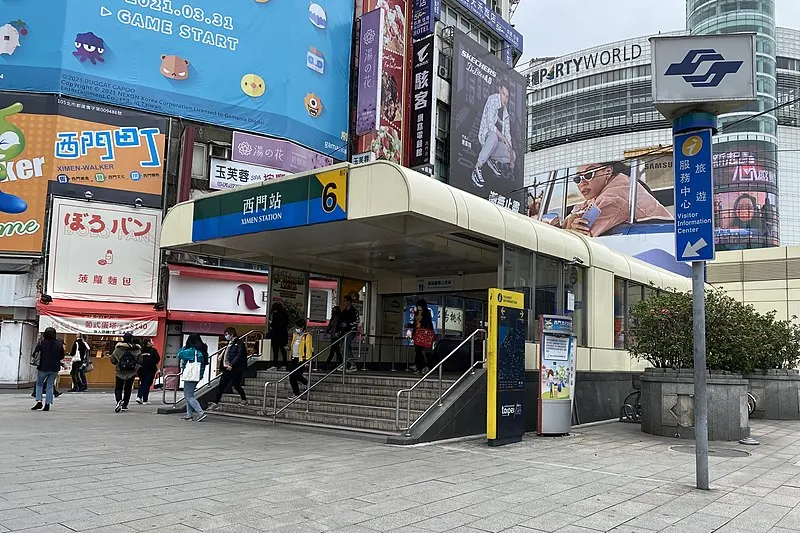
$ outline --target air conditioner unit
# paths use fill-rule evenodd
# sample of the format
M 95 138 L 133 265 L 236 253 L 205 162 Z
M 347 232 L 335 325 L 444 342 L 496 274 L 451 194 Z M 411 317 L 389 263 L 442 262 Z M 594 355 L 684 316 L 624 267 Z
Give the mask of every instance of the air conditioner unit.
M 210 153 L 211 157 L 222 159 L 229 159 L 230 155 L 230 148 L 226 146 L 223 146 L 212 144 L 210 146 Z
M 450 79 L 450 71 L 449 67 L 442 65 L 441 64 L 438 68 L 438 76 L 445 79 Z

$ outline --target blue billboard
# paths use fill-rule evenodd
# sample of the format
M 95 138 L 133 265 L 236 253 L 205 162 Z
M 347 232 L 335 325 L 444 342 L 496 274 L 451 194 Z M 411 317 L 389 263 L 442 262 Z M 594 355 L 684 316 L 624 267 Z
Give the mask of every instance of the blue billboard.
M 0 0 L 0 90 L 53 92 L 290 139 L 332 157 L 346 160 L 349 104 L 349 80 L 354 0 L 267 1 L 163 0 Z

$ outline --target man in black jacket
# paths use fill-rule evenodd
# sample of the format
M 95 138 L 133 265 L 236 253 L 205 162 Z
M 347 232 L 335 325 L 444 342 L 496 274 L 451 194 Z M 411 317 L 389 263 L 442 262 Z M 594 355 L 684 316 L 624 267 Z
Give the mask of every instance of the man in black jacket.
M 142 347 L 142 363 L 138 371 L 139 381 L 140 384 L 136 400 L 137 404 L 142 404 L 149 405 L 149 392 L 159 368 L 160 356 L 153 344 L 151 339 L 144 339 Z
M 53 402 L 54 390 L 54 385 L 60 371 L 65 354 L 64 346 L 62 341 L 56 337 L 56 330 L 49 326 L 43 333 L 43 338 L 37 345 L 34 351 L 34 355 L 38 356 L 37 367 L 38 372 L 35 391 L 36 403 L 30 410 L 40 410 L 49 411 Z M 45 404 L 42 406 L 43 392 L 46 388 Z
M 344 298 L 344 308 L 341 313 L 339 320 L 339 333 L 343 339 L 345 356 L 344 358 L 348 369 L 352 371 L 357 371 L 357 366 L 354 361 L 354 356 L 352 350 L 352 342 L 354 338 L 354 334 L 346 335 L 349 333 L 358 329 L 360 319 L 358 310 L 354 305 L 352 296 L 348 294 Z
M 245 407 L 248 403 L 245 391 L 242 386 L 242 381 L 247 368 L 247 360 L 248 356 L 246 347 L 243 341 L 239 338 L 235 328 L 230 327 L 225 330 L 225 338 L 228 344 L 224 354 L 222 371 L 215 401 L 209 403 L 209 410 L 217 410 L 222 397 L 230 385 L 239 393 L 241 400 L 238 404 Z

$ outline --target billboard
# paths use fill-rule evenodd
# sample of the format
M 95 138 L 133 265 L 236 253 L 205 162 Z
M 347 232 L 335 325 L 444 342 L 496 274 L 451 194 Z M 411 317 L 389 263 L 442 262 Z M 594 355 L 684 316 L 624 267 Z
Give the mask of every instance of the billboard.
M 417 40 L 428 36 L 434 33 L 436 21 L 440 19 L 441 15 L 441 0 L 413 0 L 411 28 L 412 39 Z
M 436 66 L 438 62 L 438 52 L 435 48 L 435 36 L 431 35 L 414 43 L 413 50 L 410 127 L 409 131 L 412 136 L 412 145 L 408 166 L 433 176 L 434 146 L 434 129 L 433 113 L 438 77 L 436 73 Z
M 399 163 L 403 161 L 403 145 L 405 102 L 405 89 L 407 30 L 406 22 L 407 4 L 406 0 L 366 0 L 364 9 L 374 9 L 362 17 L 362 45 L 367 45 L 371 51 L 376 45 L 367 43 L 371 38 L 371 30 L 376 32 L 380 44 L 379 67 L 375 71 L 374 84 L 378 90 L 366 89 L 367 95 L 364 101 L 359 101 L 357 122 L 357 131 L 362 133 L 358 140 L 358 152 L 374 152 L 377 158 Z M 373 121 L 365 119 L 371 112 L 373 97 L 377 115 L 376 119 L 377 127 L 373 126 Z M 375 10 L 380 13 L 382 20 L 379 25 L 380 31 L 375 30 Z M 364 24 L 364 17 L 371 17 L 367 20 L 366 31 Z M 359 78 L 363 71 L 359 68 Z M 361 118 L 363 123 L 359 126 Z
M 25 35 L 21 33 L 0 64 L 0 75 L 5 89 L 38 92 L 54 92 L 238 129 L 292 139 L 311 148 L 340 159 L 347 159 L 348 101 L 352 28 L 354 7 L 352 1 L 267 2 L 261 1 L 227 2 L 196 0 L 190 4 L 165 0 L 118 0 L 112 3 L 100 0 L 32 0 L 26 1 L 0 0 L 0 12 L 10 21 L 24 25 Z
M 596 238 L 611 248 L 682 275 L 691 276 L 691 267 L 675 260 L 674 223 L 674 176 L 671 149 L 644 149 L 625 152 L 625 157 L 615 161 L 597 161 L 532 176 L 527 184 L 526 203 L 528 215 L 552 225 Z
M 254 164 L 286 171 L 288 173 L 297 173 L 333 165 L 334 161 L 331 157 L 315 152 L 289 141 L 274 139 L 242 132 L 234 132 L 231 159 L 238 162 Z
M 87 190 L 104 191 L 108 194 L 125 195 L 144 198 L 146 205 L 160 206 L 163 180 L 163 159 L 167 119 L 129 110 L 62 97 L 8 93 L 0 93 L 0 226 L 0 251 L 41 253 L 48 193 L 83 197 Z
M 159 257 L 158 242 L 162 215 L 161 210 L 88 202 L 81 200 L 54 198 L 52 208 L 49 243 L 47 286 L 47 293 L 54 298 L 134 303 L 151 303 L 157 300 Z
M 454 53 L 452 83 L 450 138 L 450 185 L 475 194 L 517 212 L 521 210 L 524 182 L 524 162 L 527 110 L 525 104 L 527 83 L 525 78 L 479 44 L 459 31 L 454 31 Z
M 357 105 L 357 111 L 355 133 L 359 135 L 375 130 L 379 123 L 379 112 L 378 103 L 380 99 L 382 72 L 382 50 L 383 18 L 381 9 L 377 9 L 363 15 L 361 19 Z

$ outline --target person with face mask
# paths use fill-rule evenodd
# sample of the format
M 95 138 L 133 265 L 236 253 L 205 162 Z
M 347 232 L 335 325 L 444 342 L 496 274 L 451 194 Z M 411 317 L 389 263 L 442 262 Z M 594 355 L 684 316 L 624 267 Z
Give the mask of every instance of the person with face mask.
M 208 410 L 215 410 L 219 408 L 219 404 L 227 389 L 231 386 L 239 393 L 241 400 L 238 405 L 245 407 L 248 403 L 246 394 L 241 382 L 247 369 L 247 349 L 243 341 L 238 336 L 235 328 L 230 327 L 225 330 L 225 338 L 228 344 L 223 357 L 223 366 L 215 401 L 209 403 Z
M 306 330 L 306 321 L 301 319 L 296 323 L 291 344 L 291 349 L 292 357 L 288 369 L 290 373 L 302 365 L 302 369 L 291 373 L 289 379 L 293 394 L 288 396 L 288 400 L 295 400 L 300 394 L 299 383 L 308 386 L 308 380 L 303 376 L 308 360 L 313 356 L 313 345 L 312 336 Z
M 430 366 L 428 360 L 430 356 L 430 351 L 433 347 L 434 333 L 432 314 L 425 299 L 419 299 L 416 304 L 412 321 L 407 327 L 411 329 L 411 339 L 413 340 L 415 352 L 415 364 L 413 370 L 418 374 L 424 373 L 428 372 Z

